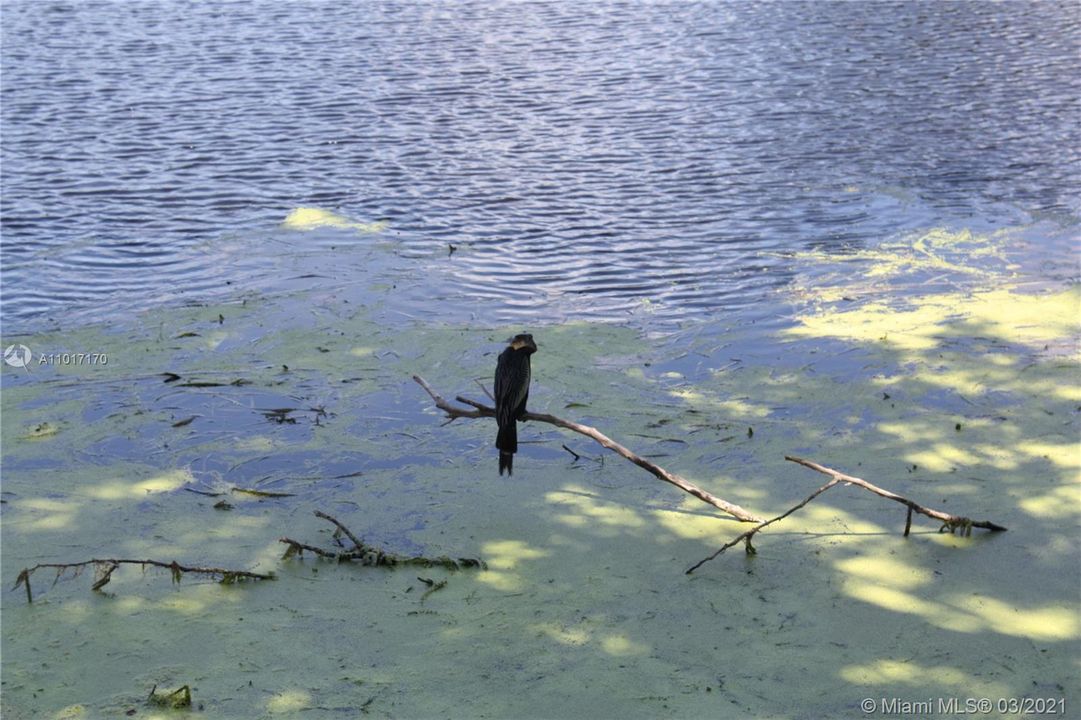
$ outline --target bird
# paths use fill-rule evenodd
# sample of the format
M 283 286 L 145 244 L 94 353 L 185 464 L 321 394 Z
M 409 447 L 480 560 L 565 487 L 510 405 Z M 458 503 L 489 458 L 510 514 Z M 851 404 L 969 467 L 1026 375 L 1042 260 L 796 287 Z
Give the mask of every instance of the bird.
M 531 375 L 530 356 L 538 350 L 531 334 L 524 333 L 516 335 L 508 341 L 508 345 L 499 356 L 494 379 L 494 389 L 495 411 L 498 428 L 496 446 L 499 450 L 499 474 L 506 470 L 509 475 L 513 475 L 513 457 L 517 450 L 517 421 L 525 413 Z

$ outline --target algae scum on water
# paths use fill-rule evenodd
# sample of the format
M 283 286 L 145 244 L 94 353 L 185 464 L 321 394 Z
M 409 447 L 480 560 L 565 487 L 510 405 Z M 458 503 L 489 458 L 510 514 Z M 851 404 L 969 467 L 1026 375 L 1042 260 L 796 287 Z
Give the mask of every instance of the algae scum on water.
M 666 338 L 597 322 L 537 327 L 530 408 L 591 424 L 650 460 L 765 518 L 778 514 L 815 490 L 821 478 L 782 460 L 786 452 L 810 457 L 942 510 L 1000 522 L 1008 533 L 954 537 L 919 519 L 903 539 L 904 508 L 853 488 L 836 488 L 755 539 L 758 555 L 726 554 L 687 578 L 682 571 L 746 529 L 581 436 L 538 423 L 523 423 L 513 479 L 498 477 L 491 420 L 445 421 L 411 376 L 420 373 L 442 395 L 484 398 L 502 341 L 522 328 L 450 326 L 393 318 L 394 288 L 381 287 L 365 302 L 316 289 L 275 299 L 253 295 L 218 305 L 155 310 L 123 321 L 12 339 L 36 353 L 107 352 L 107 365 L 36 365 L 3 369 L 4 717 L 89 717 L 174 712 L 152 702 L 186 687 L 192 708 L 217 717 L 585 717 L 855 717 L 864 698 L 1047 697 L 1077 704 L 1079 467 L 1078 290 L 1018 292 L 1001 249 L 1010 239 L 940 232 L 840 260 L 809 256 L 777 305 L 792 312 L 783 323 L 687 324 Z M 120 567 L 96 593 L 92 576 L 34 576 L 34 603 L 10 588 L 22 567 L 106 558 L 139 558 L 274 573 L 276 581 L 228 585 L 151 568 Z M 350 547 L 315 510 L 332 515 L 366 543 L 400 556 L 478 558 L 487 568 L 387 568 L 283 556 L 282 535 L 327 548 Z M 881 282 L 895 289 L 892 298 L 872 291 Z

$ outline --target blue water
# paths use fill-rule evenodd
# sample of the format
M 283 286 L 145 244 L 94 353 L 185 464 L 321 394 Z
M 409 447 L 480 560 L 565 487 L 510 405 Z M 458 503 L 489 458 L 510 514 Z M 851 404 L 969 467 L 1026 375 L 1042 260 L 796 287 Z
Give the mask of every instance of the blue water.
M 376 241 L 398 278 L 439 276 L 443 289 L 424 310 L 437 318 L 451 296 L 483 302 L 492 319 L 619 315 L 646 302 L 675 318 L 754 308 L 793 273 L 785 254 L 814 247 L 840 253 L 937 226 L 972 229 L 1023 228 L 1036 270 L 1068 277 L 1077 270 L 1068 256 L 1081 210 L 1081 34 L 1076 3 L 426 3 L 15 2 L 0 5 L 2 32 L 2 317 L 7 332 L 70 324 L 171 302 L 200 302 L 251 289 L 271 293 L 308 284 L 345 287 L 372 269 L 371 248 Z M 300 206 L 329 209 L 360 221 L 388 220 L 379 238 L 351 233 L 286 233 L 277 227 L 290 210 Z

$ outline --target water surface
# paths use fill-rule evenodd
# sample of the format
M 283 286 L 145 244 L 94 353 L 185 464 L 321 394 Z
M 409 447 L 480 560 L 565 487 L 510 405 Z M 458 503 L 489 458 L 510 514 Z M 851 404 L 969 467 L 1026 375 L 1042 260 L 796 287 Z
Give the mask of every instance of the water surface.
M 428 4 L 7 2 L 3 8 L 2 148 L 3 313 L 8 332 L 182 300 L 196 301 L 246 288 L 283 289 L 298 275 L 319 274 L 325 283 L 345 286 L 366 268 L 349 243 L 277 236 L 274 229 L 294 207 L 316 206 L 364 221 L 387 220 L 390 249 L 418 274 L 437 263 L 460 298 L 490 300 L 499 321 L 621 316 L 645 301 L 675 318 L 753 307 L 790 276 L 791 263 L 777 252 L 821 248 L 837 253 L 937 226 L 983 231 L 1009 225 L 1035 229 L 1035 252 L 1056 259 L 1050 272 L 1076 277 L 1067 238 L 1077 233 L 1081 75 L 1077 13 L 1070 3 L 801 3 L 765 4 L 480 3 Z M 426 311 L 437 319 L 445 304 L 432 302 Z
M 206 3 L 3 2 L 0 88 L 4 345 L 24 342 L 35 354 L 107 353 L 107 365 L 2 365 L 3 707 L 5 719 L 146 716 L 148 692 L 189 685 L 201 713 L 215 717 L 864 717 L 863 701 L 1035 697 L 1077 705 L 1079 546 L 1077 291 L 1079 20 L 1072 4 Z M 940 509 L 1006 525 L 1008 533 L 954 536 L 919 518 L 906 539 L 902 506 L 840 486 L 758 537 L 755 558 L 734 549 L 688 577 L 683 570 L 746 529 L 578 435 L 527 422 L 513 479 L 497 476 L 491 421 L 445 422 L 410 376 L 420 372 L 443 394 L 482 398 L 504 338 L 527 326 L 537 337 L 530 408 L 586 422 L 709 491 L 767 517 L 783 512 L 823 482 L 783 457 L 802 454 Z M 369 542 L 397 553 L 483 557 L 485 572 L 387 571 L 283 556 L 282 535 L 329 548 L 336 542 L 315 509 L 331 513 Z M 278 581 L 236 586 L 124 567 L 97 593 L 91 575 L 34 573 L 35 603 L 11 587 L 20 568 L 113 555 L 276 572 Z

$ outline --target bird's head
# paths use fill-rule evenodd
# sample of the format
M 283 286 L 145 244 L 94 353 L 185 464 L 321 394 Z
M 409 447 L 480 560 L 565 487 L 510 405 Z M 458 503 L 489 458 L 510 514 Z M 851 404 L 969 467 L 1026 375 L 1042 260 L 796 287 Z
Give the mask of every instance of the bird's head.
M 524 349 L 531 354 L 537 351 L 537 346 L 534 341 L 532 335 L 523 333 L 515 336 L 508 341 L 511 349 L 516 350 Z

